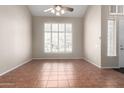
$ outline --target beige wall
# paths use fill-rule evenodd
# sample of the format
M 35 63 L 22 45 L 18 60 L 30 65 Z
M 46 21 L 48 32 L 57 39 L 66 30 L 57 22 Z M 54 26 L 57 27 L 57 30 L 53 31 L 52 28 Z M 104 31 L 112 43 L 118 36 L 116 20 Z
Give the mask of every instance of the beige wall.
M 83 41 L 82 43 L 83 39 L 83 22 L 82 18 L 71 18 L 55 17 L 33 17 L 33 58 L 81 58 L 83 54 Z M 43 27 L 45 22 L 56 23 L 72 23 L 73 27 L 72 30 L 73 28 L 73 52 L 70 54 L 48 54 L 46 53 L 45 55 L 44 50 L 44 27 Z
M 95 6 L 89 6 L 85 15 L 84 22 L 84 29 L 83 42 L 84 48 L 83 46 L 84 50 L 83 49 L 84 56 L 83 54 L 84 58 L 85 59 L 92 63 L 93 64 L 94 64 L 100 67 L 101 65 L 101 47 L 100 49 L 101 45 L 101 39 L 100 41 L 101 33 L 101 6 L 97 6 L 99 5 Z
M 12 5 L 14 6 L 0 6 L 0 74 L 1 74 L 29 60 L 32 58 L 32 46 L 31 48 L 32 43 L 31 38 L 32 40 L 32 28 L 31 15 L 29 11 L 26 6 L 16 6 Z

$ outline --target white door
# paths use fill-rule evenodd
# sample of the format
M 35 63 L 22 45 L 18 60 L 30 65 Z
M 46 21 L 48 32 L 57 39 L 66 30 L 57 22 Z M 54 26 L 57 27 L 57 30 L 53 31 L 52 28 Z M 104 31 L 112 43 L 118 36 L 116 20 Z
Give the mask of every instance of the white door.
M 119 67 L 124 67 L 124 20 L 121 20 L 120 18 L 119 23 Z

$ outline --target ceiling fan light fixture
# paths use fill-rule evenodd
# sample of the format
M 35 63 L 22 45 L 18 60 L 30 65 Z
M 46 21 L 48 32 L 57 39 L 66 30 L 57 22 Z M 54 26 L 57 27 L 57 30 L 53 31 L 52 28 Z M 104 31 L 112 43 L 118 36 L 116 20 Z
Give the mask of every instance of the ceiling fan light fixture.
M 62 8 L 61 13 L 62 14 L 66 13 L 65 12 Z
M 60 5 L 54 5 L 53 8 L 49 8 L 43 11 L 45 12 L 49 12 L 56 15 L 56 16 L 60 16 L 64 14 L 66 13 L 64 12 L 73 12 L 74 9 L 73 8 Z
M 58 11 L 62 10 L 61 9 L 61 8 L 58 4 L 58 7 L 57 5 L 55 9 Z
M 44 12 L 47 12 L 53 9 L 54 8 L 51 8 L 44 10 Z
M 56 16 L 60 16 L 60 12 L 56 12 Z
M 51 13 L 53 13 L 54 15 L 55 11 L 54 8 L 53 10 L 52 8 Z

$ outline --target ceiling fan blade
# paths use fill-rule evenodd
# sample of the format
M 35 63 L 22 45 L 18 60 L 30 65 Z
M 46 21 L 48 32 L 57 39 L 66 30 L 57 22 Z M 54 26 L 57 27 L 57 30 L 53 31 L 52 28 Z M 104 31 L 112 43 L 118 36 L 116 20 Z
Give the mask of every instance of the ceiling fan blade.
M 44 12 L 47 12 L 52 10 L 54 8 L 51 8 L 44 10 Z
M 65 11 L 68 11 L 73 12 L 74 9 L 69 7 L 63 7 Z

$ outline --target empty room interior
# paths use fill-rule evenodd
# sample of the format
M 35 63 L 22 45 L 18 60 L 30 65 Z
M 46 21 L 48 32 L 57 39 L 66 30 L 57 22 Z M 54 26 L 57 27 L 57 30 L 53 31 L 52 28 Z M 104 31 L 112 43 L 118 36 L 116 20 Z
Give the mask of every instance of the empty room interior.
M 0 88 L 90 88 L 99 88 L 124 87 L 124 40 L 124 5 L 0 5 Z

